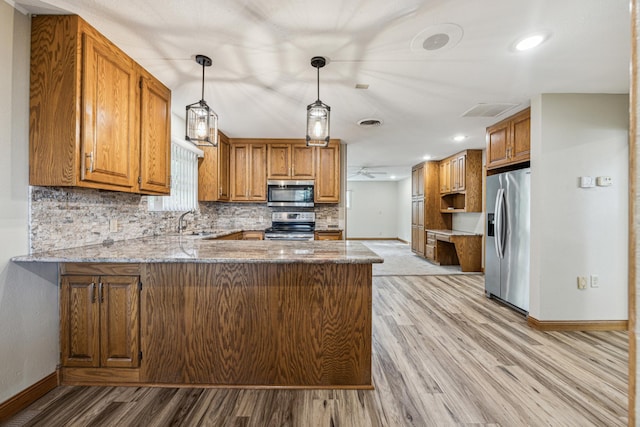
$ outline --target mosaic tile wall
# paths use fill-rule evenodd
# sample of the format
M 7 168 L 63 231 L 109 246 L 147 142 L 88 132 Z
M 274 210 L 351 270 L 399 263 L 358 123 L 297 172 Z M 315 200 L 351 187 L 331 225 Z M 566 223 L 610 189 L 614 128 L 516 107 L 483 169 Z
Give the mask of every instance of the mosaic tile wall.
M 147 207 L 147 197 L 134 194 L 88 189 L 59 187 L 30 187 L 30 252 L 35 252 L 97 244 L 110 240 L 121 240 L 172 233 L 176 232 L 178 217 L 183 212 L 148 212 Z M 229 229 L 264 229 L 271 225 L 271 209 L 263 203 L 200 203 L 199 212 L 185 217 L 188 228 L 186 232 L 206 230 Z M 318 228 L 339 223 L 340 208 L 336 205 L 323 205 L 315 208 Z M 117 222 L 117 231 L 110 232 L 110 222 Z

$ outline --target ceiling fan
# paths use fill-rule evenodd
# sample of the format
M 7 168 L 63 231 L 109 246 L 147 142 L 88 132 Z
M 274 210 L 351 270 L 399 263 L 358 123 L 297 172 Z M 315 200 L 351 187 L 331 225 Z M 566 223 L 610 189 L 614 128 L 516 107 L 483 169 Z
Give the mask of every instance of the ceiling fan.
M 360 176 L 364 176 L 371 179 L 375 179 L 377 177 L 374 175 L 384 175 L 388 173 L 384 171 L 371 171 L 369 168 L 365 167 L 361 167 L 361 168 L 351 175 L 348 177 Z

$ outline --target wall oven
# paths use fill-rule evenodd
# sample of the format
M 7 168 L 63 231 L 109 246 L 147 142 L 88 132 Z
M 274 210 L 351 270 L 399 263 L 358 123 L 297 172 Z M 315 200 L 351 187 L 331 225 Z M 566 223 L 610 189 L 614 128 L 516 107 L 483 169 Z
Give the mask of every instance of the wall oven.
M 314 207 L 314 180 L 267 180 L 267 204 L 271 207 Z

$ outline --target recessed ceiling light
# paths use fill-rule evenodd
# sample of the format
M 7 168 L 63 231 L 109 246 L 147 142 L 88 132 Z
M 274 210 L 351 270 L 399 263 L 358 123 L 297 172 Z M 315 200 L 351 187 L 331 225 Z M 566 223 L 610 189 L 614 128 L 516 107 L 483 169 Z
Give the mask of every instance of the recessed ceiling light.
M 467 137 L 466 135 L 456 135 L 451 139 L 456 142 L 461 142 L 468 138 Z
M 423 158 L 423 160 L 429 160 L 431 159 L 431 155 L 424 155 Z
M 391 175 L 390 178 L 390 179 L 395 180 L 396 178 L 396 176 L 395 175 Z
M 532 49 L 539 46 L 548 39 L 550 35 L 546 33 L 534 33 L 536 34 L 531 34 L 519 39 L 514 43 L 513 48 L 517 51 L 524 51 Z

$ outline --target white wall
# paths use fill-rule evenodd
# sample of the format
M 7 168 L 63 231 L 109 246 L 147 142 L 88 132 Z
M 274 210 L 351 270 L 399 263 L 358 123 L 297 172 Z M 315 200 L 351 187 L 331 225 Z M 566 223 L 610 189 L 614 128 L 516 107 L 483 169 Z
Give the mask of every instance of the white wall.
M 531 296 L 530 315 L 539 320 L 627 320 L 628 264 L 628 124 L 629 99 L 627 95 L 581 94 L 543 94 L 531 100 L 531 142 L 532 187 L 531 220 Z M 578 188 L 578 176 L 609 176 L 613 178 L 613 187 Z M 600 288 L 577 289 L 577 276 L 588 276 L 599 274 Z
M 58 311 L 56 279 L 56 265 L 42 265 L 20 266 L 9 262 L 10 257 L 28 253 L 28 122 L 30 31 L 30 19 L 16 11 L 5 2 L 0 2 L 0 93 L 0 180 L 0 242 L 0 336 L 0 403 L 6 400 L 55 371 L 58 358 Z
M 397 212 L 397 237 L 402 240 L 410 243 L 411 239 L 411 181 L 411 177 L 397 182 L 397 196 L 396 200 Z
M 398 233 L 397 225 L 398 221 L 397 195 L 398 187 L 396 182 L 388 181 L 347 181 L 347 189 L 351 195 L 351 206 L 347 210 L 347 238 L 398 238 Z

